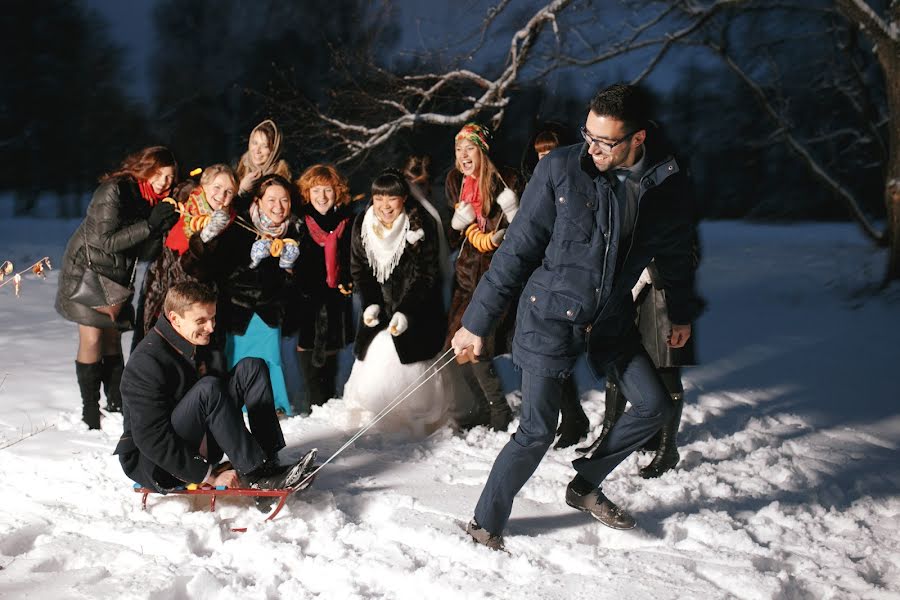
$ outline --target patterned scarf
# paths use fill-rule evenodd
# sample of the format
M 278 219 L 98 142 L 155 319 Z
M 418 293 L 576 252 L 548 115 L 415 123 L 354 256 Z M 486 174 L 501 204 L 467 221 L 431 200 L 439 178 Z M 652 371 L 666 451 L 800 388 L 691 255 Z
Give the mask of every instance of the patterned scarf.
M 258 124 L 251 132 L 251 137 L 265 124 L 270 124 L 275 133 L 275 137 L 271 144 L 270 154 L 265 164 L 261 167 L 257 167 L 252 161 L 249 149 L 245 152 L 240 161 L 239 168 L 240 175 L 259 169 L 262 176 L 274 173 L 279 160 L 282 138 L 280 131 L 272 120 L 268 119 Z
M 349 221 L 349 218 L 343 219 L 332 232 L 325 232 L 309 214 L 305 218 L 305 222 L 315 243 L 324 248 L 325 253 L 326 275 L 326 280 L 328 287 L 333 288 L 337 287 L 340 274 L 340 265 L 338 259 L 338 242 L 344 232 Z
M 288 229 L 290 219 L 288 218 L 279 225 L 275 225 L 259 208 L 258 202 L 253 202 L 249 210 L 251 219 L 258 232 L 263 235 L 274 239 L 283 237 L 286 233 Z
M 490 128 L 475 122 L 471 122 L 464 125 L 455 137 L 455 142 L 461 139 L 465 139 L 470 141 L 480 148 L 483 153 L 488 154 L 490 147 L 490 142 L 492 135 Z
M 464 176 L 463 184 L 461 189 L 460 198 L 461 202 L 471 204 L 474 210 L 479 228 L 484 232 L 487 219 L 483 216 L 482 207 L 482 201 L 477 180 L 473 177 Z
M 382 284 L 388 279 L 402 257 L 407 241 L 406 237 L 410 227 L 409 219 L 404 211 L 394 221 L 389 228 L 384 226 L 375 216 L 373 207 L 369 207 L 364 216 L 361 234 L 362 242 L 366 252 L 367 260 L 378 282 Z
M 151 207 L 155 206 L 160 201 L 168 195 L 169 189 L 158 195 L 153 189 L 149 181 L 145 179 L 139 179 L 138 184 L 140 193 L 143 199 L 149 203 Z
M 196 218 L 211 215 L 214 211 L 207 201 L 203 187 L 198 185 L 190 193 L 187 199 L 183 204 L 186 215 L 181 215 L 179 221 L 166 237 L 165 246 L 175 251 L 180 255 L 187 251 L 189 244 L 189 239 L 196 233 L 202 229 L 202 223 Z M 229 223 L 234 220 L 235 214 L 234 210 L 229 208 L 230 219 Z

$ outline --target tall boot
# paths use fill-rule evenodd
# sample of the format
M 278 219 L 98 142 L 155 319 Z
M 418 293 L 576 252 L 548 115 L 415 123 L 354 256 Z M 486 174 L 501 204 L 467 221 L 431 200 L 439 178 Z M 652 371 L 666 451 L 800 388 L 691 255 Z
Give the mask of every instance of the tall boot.
M 122 412 L 122 404 L 120 386 L 121 379 L 124 368 L 124 360 L 122 354 L 111 355 L 103 356 L 101 361 L 102 371 L 101 370 L 104 393 L 106 398 L 106 410 L 109 412 Z
M 671 393 L 673 405 L 673 411 L 670 418 L 661 429 L 659 437 L 659 447 L 653 459 L 647 466 L 640 469 L 640 474 L 643 479 L 657 478 L 678 464 L 680 458 L 677 448 L 677 436 L 683 408 L 683 392 Z
M 626 405 L 626 398 L 621 393 L 617 384 L 607 376 L 605 388 L 605 408 L 604 417 L 600 434 L 597 438 L 591 445 L 578 448 L 576 452 L 580 454 L 585 454 L 591 452 L 602 443 L 612 426 L 616 423 L 623 413 Z
M 558 430 L 560 436 L 553 449 L 560 449 L 569 447 L 579 442 L 589 434 L 590 423 L 581 405 L 580 399 L 573 378 L 569 377 L 563 385 L 560 405 L 561 409 L 561 423 Z
M 76 361 L 76 373 L 83 405 L 82 412 L 82 419 L 88 425 L 89 429 L 100 429 L 100 414 L 99 405 L 102 380 L 102 368 L 100 362 L 87 364 Z
M 314 351 L 308 350 L 298 352 L 298 360 L 306 387 L 310 406 L 322 406 L 331 398 L 322 386 L 321 367 L 314 365 L 313 358 Z
M 483 394 L 489 405 L 489 418 L 490 428 L 495 431 L 506 431 L 512 419 L 512 412 L 502 392 L 500 382 L 493 368 L 491 361 L 487 360 L 482 362 L 472 363 L 472 371 Z

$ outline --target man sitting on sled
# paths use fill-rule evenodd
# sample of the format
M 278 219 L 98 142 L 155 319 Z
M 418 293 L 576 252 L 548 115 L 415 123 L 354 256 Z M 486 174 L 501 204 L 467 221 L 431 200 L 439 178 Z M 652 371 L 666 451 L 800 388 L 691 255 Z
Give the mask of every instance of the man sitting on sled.
M 115 450 L 126 475 L 143 486 L 163 493 L 186 483 L 265 489 L 293 488 L 301 483 L 315 450 L 292 464 L 279 464 L 277 454 L 286 444 L 277 418 L 266 362 L 257 358 L 244 358 L 227 374 L 207 373 L 206 350 L 215 326 L 216 294 L 210 287 L 194 282 L 182 282 L 170 288 L 165 298 L 163 314 L 130 356 L 121 380 L 124 420 L 124 432 Z M 246 406 L 251 431 L 245 425 L 241 407 Z M 226 453 L 231 463 L 216 467 Z

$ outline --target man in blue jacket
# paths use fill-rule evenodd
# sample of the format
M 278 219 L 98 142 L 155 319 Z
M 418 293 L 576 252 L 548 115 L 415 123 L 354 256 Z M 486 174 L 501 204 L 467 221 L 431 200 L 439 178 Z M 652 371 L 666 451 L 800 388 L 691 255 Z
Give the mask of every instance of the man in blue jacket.
M 650 119 L 648 96 L 637 86 L 617 84 L 600 91 L 593 99 L 582 132 L 584 143 L 555 150 L 539 162 L 523 196 L 519 212 L 475 292 L 451 345 L 457 354 L 479 355 L 483 340 L 506 306 L 520 291 L 512 360 L 523 370 L 522 390 L 523 398 L 519 428 L 496 459 L 467 530 L 476 541 L 493 548 L 503 548 L 502 536 L 516 494 L 531 476 L 554 439 L 564 378 L 570 373 L 576 358 L 585 351 L 594 373 L 611 372 L 632 405 L 593 452 L 573 462 L 577 474 L 566 490 L 566 502 L 612 528 L 627 529 L 636 526 L 633 518 L 604 495 L 600 487 L 607 474 L 658 431 L 672 410 L 669 397 L 642 345 L 635 325 L 631 290 L 642 271 L 654 257 L 664 284 L 672 327 L 669 343 L 675 348 L 684 345 L 702 305 L 694 286 L 697 259 L 693 243 L 698 215 L 688 179 Z

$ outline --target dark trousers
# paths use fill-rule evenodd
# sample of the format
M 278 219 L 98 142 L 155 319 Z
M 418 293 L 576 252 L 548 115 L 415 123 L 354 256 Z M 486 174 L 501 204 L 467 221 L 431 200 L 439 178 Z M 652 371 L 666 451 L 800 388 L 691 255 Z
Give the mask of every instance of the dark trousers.
M 237 363 L 226 379 L 209 376 L 201 378 L 179 402 L 171 416 L 171 423 L 177 435 L 198 449 L 212 465 L 218 463 L 225 452 L 238 473 L 245 474 L 261 466 L 266 459 L 273 459 L 286 444 L 276 415 L 267 364 L 260 358 L 244 358 Z M 242 409 L 246 405 L 251 431 L 246 430 Z
M 522 402 L 519 427 L 496 459 L 475 510 L 475 518 L 480 526 L 493 534 L 502 534 L 508 521 L 514 498 L 533 473 L 554 440 L 565 381 L 557 378 L 544 377 L 524 371 L 522 381 Z M 612 428 L 604 441 L 591 456 L 579 459 L 573 463 L 578 473 L 598 487 L 609 473 L 630 454 L 639 448 L 660 429 L 671 409 L 669 397 L 652 363 L 641 347 L 629 356 L 619 358 L 610 368 L 614 369 L 621 387 L 632 406 Z

